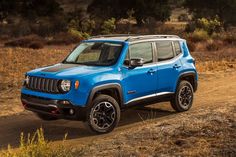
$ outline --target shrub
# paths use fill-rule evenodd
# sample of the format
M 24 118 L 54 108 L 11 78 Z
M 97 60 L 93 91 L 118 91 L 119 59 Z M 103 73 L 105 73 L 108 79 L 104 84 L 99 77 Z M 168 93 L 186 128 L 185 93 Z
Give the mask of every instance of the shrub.
M 59 156 L 72 157 L 73 155 L 71 151 L 71 150 L 65 148 L 63 144 L 64 144 L 64 140 L 66 139 L 66 134 L 61 146 L 53 146 L 52 148 L 47 140 L 45 140 L 42 128 L 40 129 L 39 129 L 31 136 L 29 133 L 26 139 L 23 133 L 21 133 L 20 144 L 19 150 L 15 151 L 14 152 L 10 146 L 7 147 L 9 148 L 5 151 L 2 151 L 2 153 L 0 153 L 0 155 L 7 157 L 44 157 Z
M 214 40 L 218 40 L 222 39 L 223 35 L 222 33 L 213 33 L 211 36 L 212 39 Z
M 70 35 L 83 39 L 89 38 L 90 35 L 88 33 L 79 31 L 75 29 L 71 28 L 73 29 L 69 29 L 68 32 Z
M 195 32 L 194 31 L 196 28 L 196 23 L 193 21 L 191 21 L 186 25 L 185 30 L 188 34 L 189 33 Z
M 38 41 L 32 41 L 29 45 L 28 47 L 34 49 L 40 49 L 44 47 L 44 44 L 42 42 Z
M 189 21 L 189 19 L 188 14 L 184 13 L 180 14 L 178 17 L 178 21 L 182 22 Z
M 220 43 L 216 41 L 212 40 L 208 40 L 206 45 L 206 49 L 209 51 L 215 51 L 219 50 L 220 46 Z
M 109 19 L 103 22 L 102 27 L 101 25 L 102 33 L 103 34 L 112 34 L 113 32 L 116 28 L 116 23 L 115 25 L 116 19 L 114 18 L 110 18 L 112 19 Z
M 218 33 L 222 31 L 223 29 L 223 24 L 220 22 L 218 17 L 213 18 L 215 19 L 209 19 L 203 18 L 197 19 L 196 24 L 196 26 L 197 28 L 205 30 L 209 35 L 211 35 L 215 32 Z
M 67 32 L 62 32 L 60 33 L 59 33 L 54 36 L 47 41 L 47 44 L 50 45 L 64 45 L 76 43 L 80 42 L 83 38 L 81 36 L 77 36 Z
M 187 44 L 190 51 L 195 51 L 196 47 L 195 43 L 190 40 L 189 40 Z
M 16 24 L 11 25 L 11 29 L 10 32 L 11 30 L 11 35 L 15 37 L 19 37 L 26 36 L 32 33 L 31 30 L 30 26 L 30 22 L 23 20 L 22 20 L 18 23 L 14 23 Z
M 44 44 L 44 39 L 36 35 L 28 35 L 30 36 L 26 36 L 15 39 L 5 43 L 5 46 L 14 47 L 32 48 L 36 49 L 39 48 L 43 48 Z
M 209 36 L 207 32 L 201 29 L 197 29 L 192 33 L 193 34 L 189 36 L 190 40 L 194 42 L 196 42 L 205 41 L 209 39 Z
M 229 34 L 225 34 L 223 37 L 224 42 L 228 43 L 229 44 L 236 44 L 236 38 L 235 34 L 231 33 L 227 33 Z

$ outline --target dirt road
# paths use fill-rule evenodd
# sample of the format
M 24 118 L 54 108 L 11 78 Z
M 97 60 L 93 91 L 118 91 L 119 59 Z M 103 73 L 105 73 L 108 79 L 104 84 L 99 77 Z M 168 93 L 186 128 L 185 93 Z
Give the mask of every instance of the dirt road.
M 88 143 L 97 139 L 104 137 L 108 138 L 125 130 L 130 128 L 134 128 L 139 125 L 143 122 L 143 120 L 152 118 L 158 121 L 166 120 L 174 117 L 178 118 L 179 114 L 175 113 L 170 107 L 169 103 L 162 103 L 158 104 L 154 104 L 150 106 L 130 109 L 123 112 L 119 126 L 110 134 L 96 136 L 88 133 L 82 122 L 60 120 L 52 122 L 45 122 L 38 119 L 33 113 L 29 112 L 24 112 L 20 114 L 7 117 L 0 117 L 0 149 L 5 149 L 9 143 L 12 146 L 18 146 L 19 142 L 20 133 L 23 132 L 26 134 L 29 133 L 33 133 L 38 127 L 43 127 L 46 138 L 51 141 L 57 141 L 63 139 L 65 133 L 68 133 L 67 142 L 79 144 L 83 144 Z M 189 112 L 190 113 L 206 106 L 223 105 L 227 105 L 227 103 L 234 103 L 236 107 L 236 72 L 228 72 L 226 73 L 217 73 L 213 74 L 209 73 L 201 74 L 200 76 L 199 87 L 195 97 L 193 108 Z

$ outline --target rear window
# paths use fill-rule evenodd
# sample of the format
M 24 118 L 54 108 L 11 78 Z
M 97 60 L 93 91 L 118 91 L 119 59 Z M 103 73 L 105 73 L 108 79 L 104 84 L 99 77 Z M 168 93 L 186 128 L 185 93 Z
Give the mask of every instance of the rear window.
M 180 45 L 181 44 L 177 41 L 175 41 L 174 44 L 176 55 L 178 55 L 182 53 Z
M 168 60 L 174 58 L 174 54 L 173 50 L 172 43 L 171 41 L 158 41 L 157 43 L 156 41 L 157 51 L 158 61 L 163 61 Z

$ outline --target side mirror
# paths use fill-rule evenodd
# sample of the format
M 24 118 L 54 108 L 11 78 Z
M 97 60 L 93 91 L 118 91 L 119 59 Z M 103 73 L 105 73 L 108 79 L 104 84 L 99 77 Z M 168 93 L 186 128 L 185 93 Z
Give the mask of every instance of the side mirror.
M 142 58 L 136 58 L 134 59 L 130 59 L 130 67 L 133 68 L 141 66 L 143 66 L 144 62 L 144 59 Z

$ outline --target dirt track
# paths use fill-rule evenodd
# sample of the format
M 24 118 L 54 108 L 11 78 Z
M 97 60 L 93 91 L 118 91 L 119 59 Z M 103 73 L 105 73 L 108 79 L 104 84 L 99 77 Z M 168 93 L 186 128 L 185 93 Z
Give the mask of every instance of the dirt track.
M 161 103 L 159 104 L 141 108 L 131 109 L 123 112 L 119 126 L 110 134 L 96 136 L 88 133 L 82 122 L 60 120 L 52 122 L 44 122 L 40 120 L 30 112 L 24 112 L 19 115 L 10 116 L 0 118 L 0 149 L 5 148 L 9 144 L 16 147 L 19 143 L 19 137 L 21 132 L 24 132 L 25 134 L 34 132 L 38 128 L 42 126 L 45 132 L 46 138 L 52 141 L 62 140 L 66 132 L 68 135 L 68 143 L 84 144 L 103 137 L 109 138 L 116 134 L 118 134 L 127 129 L 134 128 L 141 124 L 144 121 L 141 119 L 150 119 L 150 111 L 156 115 L 151 117 L 158 121 L 166 120 L 174 117 L 178 118 L 179 114 L 176 114 L 170 107 L 167 103 Z M 228 73 L 202 74 L 200 76 L 199 87 L 195 97 L 193 108 L 188 112 L 190 113 L 206 106 L 222 105 L 227 105 L 227 103 L 232 103 L 236 105 L 236 72 L 226 72 Z

